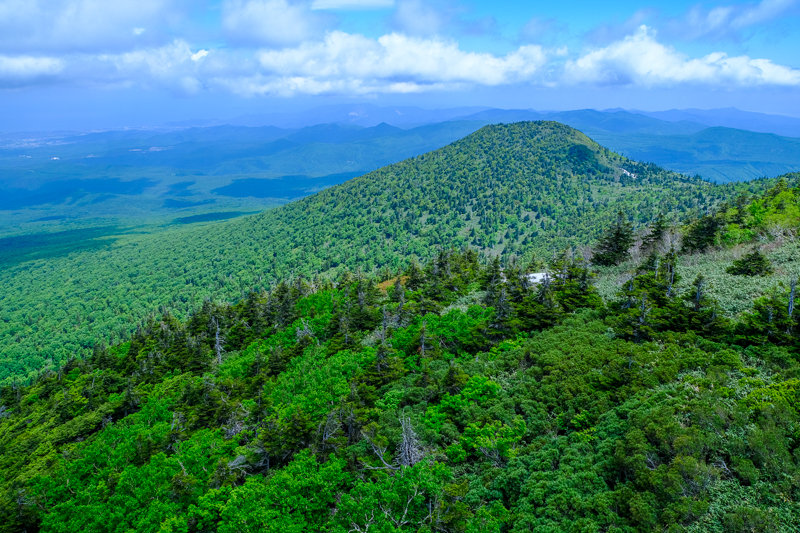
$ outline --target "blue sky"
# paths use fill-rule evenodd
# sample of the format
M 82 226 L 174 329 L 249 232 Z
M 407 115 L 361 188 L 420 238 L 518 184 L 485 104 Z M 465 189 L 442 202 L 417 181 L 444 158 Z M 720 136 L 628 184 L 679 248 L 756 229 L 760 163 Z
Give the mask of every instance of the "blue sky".
M 190 119 L 216 119 L 348 102 L 435 107 L 471 105 L 538 109 L 613 108 L 659 109 L 731 107 L 800 117 L 800 0 L 765 0 L 749 2 L 642 2 L 407 0 L 36 0 L 0 0 L 0 130 L 80 129 L 150 125 Z

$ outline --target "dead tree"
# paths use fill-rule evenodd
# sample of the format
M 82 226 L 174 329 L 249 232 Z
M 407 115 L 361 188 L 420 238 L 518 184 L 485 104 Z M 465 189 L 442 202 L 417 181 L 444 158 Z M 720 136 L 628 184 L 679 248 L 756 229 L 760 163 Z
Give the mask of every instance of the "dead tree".
M 794 278 L 791 282 L 790 289 L 788 305 L 787 310 L 788 317 L 788 321 L 787 334 L 791 332 L 795 298 L 796 292 L 796 288 L 798 279 Z
M 422 325 L 420 332 L 420 350 L 421 358 L 424 359 L 426 358 L 426 351 L 428 348 L 427 344 L 428 340 L 427 331 L 427 324 L 425 320 L 423 320 Z
M 216 362 L 218 366 L 222 364 L 222 355 L 224 351 L 223 347 L 224 345 L 224 340 L 221 335 L 220 326 L 218 321 L 215 316 L 212 320 L 212 324 L 215 328 L 215 340 L 214 349 L 216 358 Z
M 412 425 L 409 417 L 405 415 L 401 415 L 399 419 L 401 425 L 402 435 L 401 440 L 398 446 L 398 461 L 401 466 L 412 466 L 422 460 L 425 456 L 425 451 Z
M 401 438 L 398 444 L 396 457 L 392 463 L 387 462 L 386 457 L 388 446 L 381 445 L 372 437 L 374 436 L 362 431 L 362 435 L 370 446 L 373 452 L 383 465 L 375 467 L 365 465 L 366 468 L 373 470 L 401 470 L 402 468 L 412 466 L 420 461 L 425 457 L 426 453 L 425 449 L 415 431 L 408 416 L 402 414 L 399 419 L 401 427 Z
M 315 341 L 319 344 L 313 331 L 307 319 L 301 319 L 302 328 L 296 328 L 296 340 L 299 342 L 305 339 L 310 339 Z

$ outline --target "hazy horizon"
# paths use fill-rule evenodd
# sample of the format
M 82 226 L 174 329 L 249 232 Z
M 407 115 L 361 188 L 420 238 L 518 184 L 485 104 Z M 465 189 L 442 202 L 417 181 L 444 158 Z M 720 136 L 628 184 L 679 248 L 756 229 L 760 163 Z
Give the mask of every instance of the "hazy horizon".
M 395 109 L 417 111 L 422 118 L 418 119 L 400 117 L 396 120 L 377 120 L 364 125 L 353 119 L 353 125 L 369 127 L 375 124 L 384 123 L 405 129 L 450 120 L 458 120 L 481 110 L 514 111 L 523 111 L 543 114 L 588 111 L 595 111 L 604 113 L 623 112 L 648 116 L 656 116 L 660 114 L 697 112 L 722 117 L 727 115 L 752 114 L 753 126 L 739 128 L 755 131 L 771 132 L 768 127 L 759 129 L 759 119 L 775 118 L 800 121 L 800 117 L 784 113 L 755 111 L 734 107 L 676 108 L 575 107 L 553 108 L 532 108 L 493 106 L 432 107 L 408 105 L 381 105 L 363 101 L 341 104 L 315 105 L 289 110 L 281 108 L 217 116 L 187 116 L 173 120 L 145 122 L 119 122 L 111 120 L 104 124 L 65 125 L 49 127 L 32 125 L 15 129 L 0 127 L 0 133 L 11 136 L 22 135 L 63 135 L 133 130 L 173 130 L 187 128 L 226 126 L 259 127 L 275 127 L 289 129 L 299 129 L 315 125 L 351 122 L 343 119 L 330 117 L 347 109 L 367 109 L 380 113 L 386 113 Z M 320 113 L 316 119 L 313 113 Z M 438 120 L 439 115 L 446 117 Z M 700 125 L 703 120 L 696 120 Z

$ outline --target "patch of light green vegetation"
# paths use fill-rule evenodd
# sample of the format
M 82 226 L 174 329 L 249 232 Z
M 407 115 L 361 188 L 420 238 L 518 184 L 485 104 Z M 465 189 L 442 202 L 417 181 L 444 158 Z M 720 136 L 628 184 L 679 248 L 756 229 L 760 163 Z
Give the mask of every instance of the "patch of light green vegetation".
M 762 243 L 755 246 L 763 252 L 773 265 L 774 272 L 766 276 L 735 276 L 725 272 L 731 263 L 752 250 L 754 245 L 740 245 L 733 248 L 716 249 L 710 252 L 679 256 L 676 271 L 680 279 L 676 285 L 677 290 L 683 292 L 691 286 L 693 280 L 700 274 L 705 278 L 708 295 L 717 301 L 721 312 L 730 317 L 734 317 L 751 310 L 753 301 L 758 297 L 773 290 L 787 290 L 792 280 L 800 277 L 800 240 L 793 238 L 782 238 L 775 241 Z M 613 299 L 622 287 L 632 276 L 638 265 L 637 260 L 631 260 L 617 266 L 601 269 L 598 274 L 596 285 L 601 296 L 606 300 Z

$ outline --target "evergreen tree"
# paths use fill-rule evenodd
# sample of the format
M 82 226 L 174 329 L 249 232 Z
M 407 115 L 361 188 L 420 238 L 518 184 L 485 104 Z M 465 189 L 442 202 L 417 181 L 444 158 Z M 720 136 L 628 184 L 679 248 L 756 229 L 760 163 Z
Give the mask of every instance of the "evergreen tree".
M 727 273 L 732 275 L 747 276 L 762 276 L 770 274 L 773 270 L 769 259 L 757 250 L 753 250 L 752 252 L 737 260 L 734 260 L 731 266 L 726 269 Z
M 554 298 L 563 313 L 569 313 L 582 308 L 601 308 L 603 303 L 593 284 L 594 274 L 590 272 L 584 259 L 571 257 L 564 252 L 554 262 L 551 268 L 553 275 L 551 283 Z
M 601 238 L 593 254 L 593 263 L 597 265 L 606 266 L 611 266 L 616 265 L 624 261 L 630 257 L 629 251 L 633 243 L 633 231 L 632 224 L 627 220 L 622 211 L 619 211 L 613 224 L 609 227 Z
M 406 284 L 409 289 L 413 291 L 418 290 L 423 284 L 425 280 L 423 271 L 416 259 L 412 259 L 405 273 L 408 279 L 407 278 Z
M 702 252 L 713 246 L 716 241 L 717 234 L 721 224 L 718 218 L 712 215 L 705 215 L 699 219 L 689 227 L 687 234 L 684 238 L 683 247 L 683 252 Z
M 486 270 L 483 279 L 483 288 L 487 291 L 483 302 L 490 306 L 495 304 L 499 296 L 501 287 L 504 285 L 504 276 L 499 257 L 495 256 L 491 261 Z
M 775 288 L 766 295 L 755 300 L 752 311 L 745 315 L 744 322 L 740 326 L 740 342 L 769 343 L 791 346 L 796 350 L 800 344 L 800 317 L 794 310 L 796 294 L 797 278 L 791 282 L 788 294 L 784 292 L 785 288 Z
M 665 235 L 668 226 L 663 215 L 659 213 L 655 220 L 650 225 L 648 234 L 642 238 L 642 249 L 646 251 L 653 251 L 656 246 L 661 242 Z

